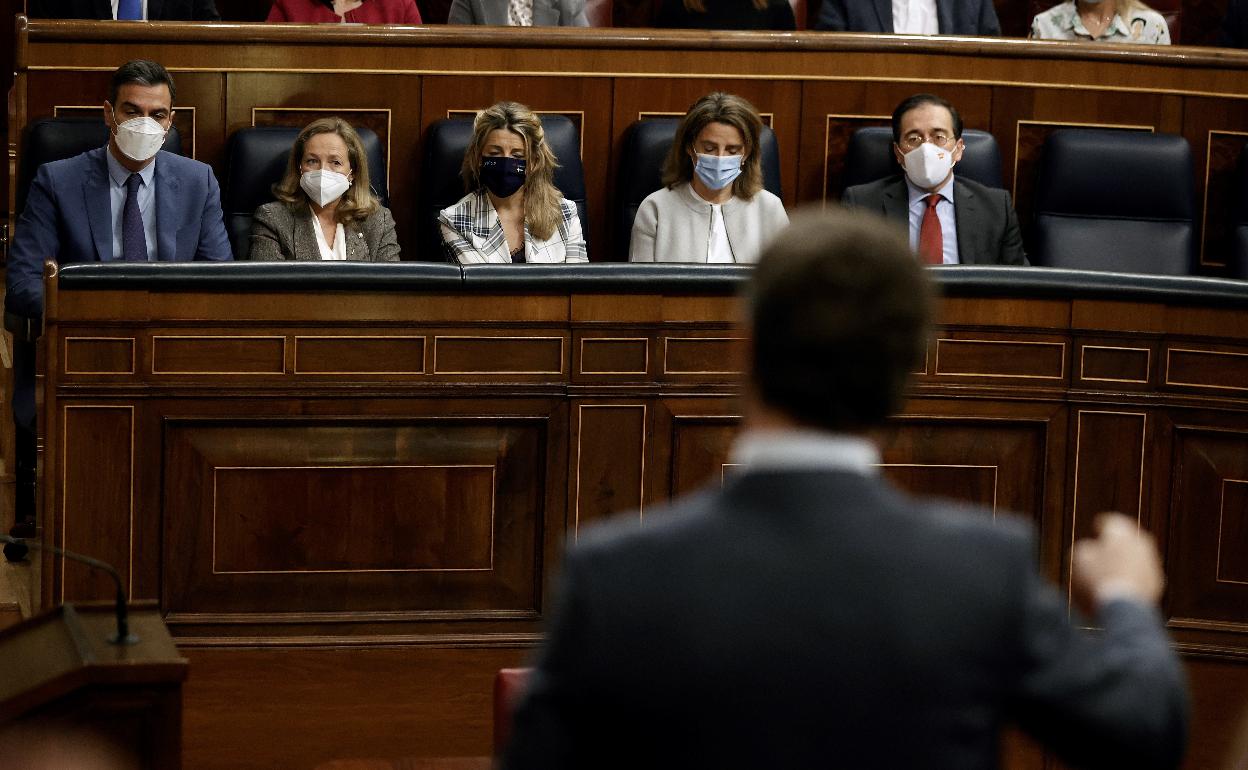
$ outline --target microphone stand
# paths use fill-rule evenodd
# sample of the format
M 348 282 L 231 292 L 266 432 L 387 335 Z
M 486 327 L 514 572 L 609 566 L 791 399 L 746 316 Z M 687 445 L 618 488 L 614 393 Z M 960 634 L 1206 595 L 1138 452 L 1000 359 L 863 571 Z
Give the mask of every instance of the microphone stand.
M 134 645 L 139 641 L 139 637 L 129 632 L 128 620 L 127 601 L 119 573 L 110 565 L 102 561 L 38 541 L 29 541 L 7 535 L 0 535 L 0 541 L 6 544 L 4 551 L 6 556 L 12 561 L 20 561 L 25 558 L 30 548 L 42 549 L 105 572 L 112 578 L 116 591 L 116 607 L 115 611 L 117 627 L 116 634 L 108 638 L 109 643 L 115 645 Z

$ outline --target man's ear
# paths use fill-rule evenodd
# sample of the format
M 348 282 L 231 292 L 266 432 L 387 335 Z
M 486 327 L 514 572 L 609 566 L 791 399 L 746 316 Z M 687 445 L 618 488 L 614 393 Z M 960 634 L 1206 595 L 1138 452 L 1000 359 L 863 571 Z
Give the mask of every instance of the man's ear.
M 892 147 L 895 159 L 898 165 L 904 169 L 905 166 L 904 161 L 904 154 L 896 143 L 893 143 Z
M 110 102 L 106 100 L 103 104 L 103 108 L 104 120 L 111 133 L 115 128 L 114 110 Z
M 952 154 L 952 159 L 954 164 L 958 163 L 962 159 L 965 147 L 963 140 L 959 136 Z

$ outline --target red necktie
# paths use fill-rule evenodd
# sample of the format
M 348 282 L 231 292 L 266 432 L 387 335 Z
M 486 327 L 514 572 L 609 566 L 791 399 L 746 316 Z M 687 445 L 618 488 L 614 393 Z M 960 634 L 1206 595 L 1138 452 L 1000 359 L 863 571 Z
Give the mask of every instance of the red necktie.
M 922 220 L 919 237 L 919 253 L 927 265 L 943 265 L 943 235 L 940 221 L 937 215 L 936 207 L 942 196 L 938 194 L 930 194 L 926 199 L 927 207 Z

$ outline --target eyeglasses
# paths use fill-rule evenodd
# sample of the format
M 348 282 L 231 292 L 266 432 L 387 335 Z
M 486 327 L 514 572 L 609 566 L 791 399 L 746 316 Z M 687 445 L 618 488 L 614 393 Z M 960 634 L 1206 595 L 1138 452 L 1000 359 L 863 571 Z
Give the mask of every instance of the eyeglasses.
M 929 141 L 935 145 L 942 148 L 949 149 L 952 144 L 956 142 L 956 138 L 942 131 L 936 131 L 925 137 L 918 133 L 911 133 L 901 138 L 900 146 L 908 150 L 916 149 L 926 141 Z

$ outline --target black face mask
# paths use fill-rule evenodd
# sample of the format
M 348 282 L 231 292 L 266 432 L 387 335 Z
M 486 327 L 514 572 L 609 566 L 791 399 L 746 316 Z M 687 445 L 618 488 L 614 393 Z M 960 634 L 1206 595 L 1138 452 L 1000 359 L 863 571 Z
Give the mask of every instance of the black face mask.
M 525 159 L 498 156 L 482 157 L 478 174 L 482 184 L 491 192 L 499 198 L 507 198 L 517 192 L 524 185 L 526 172 L 526 163 Z

